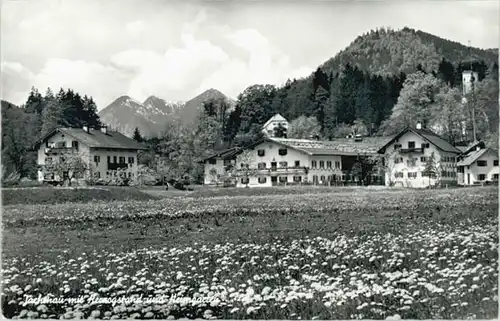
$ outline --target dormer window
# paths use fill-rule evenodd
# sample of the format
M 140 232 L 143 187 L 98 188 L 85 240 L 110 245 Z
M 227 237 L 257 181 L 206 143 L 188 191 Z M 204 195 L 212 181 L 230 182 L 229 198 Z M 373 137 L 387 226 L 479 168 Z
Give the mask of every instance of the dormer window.
M 259 149 L 257 152 L 258 156 L 260 156 L 261 157 L 265 155 L 265 150 L 263 149 Z
M 414 141 L 410 141 L 409 143 L 408 141 L 408 148 L 410 149 L 414 149 L 415 147 L 415 142 Z

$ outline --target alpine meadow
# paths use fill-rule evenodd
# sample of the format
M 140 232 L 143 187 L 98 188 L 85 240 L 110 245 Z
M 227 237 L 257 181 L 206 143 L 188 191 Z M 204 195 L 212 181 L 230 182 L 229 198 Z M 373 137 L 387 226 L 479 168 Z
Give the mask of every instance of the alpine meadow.
M 500 9 L 494 1 L 445 3 L 421 2 L 394 3 L 321 1 L 308 3 L 204 1 L 171 2 L 126 0 L 119 3 L 73 0 L 72 5 L 51 0 L 30 4 L 7 0 L 2 15 L 2 44 L 8 47 L 2 55 L 2 127 L 1 182 L 2 199 L 1 316 L 10 319 L 279 319 L 307 320 L 498 319 L 499 54 L 491 35 L 500 25 L 489 13 Z M 421 12 L 429 13 L 429 18 L 416 21 Z

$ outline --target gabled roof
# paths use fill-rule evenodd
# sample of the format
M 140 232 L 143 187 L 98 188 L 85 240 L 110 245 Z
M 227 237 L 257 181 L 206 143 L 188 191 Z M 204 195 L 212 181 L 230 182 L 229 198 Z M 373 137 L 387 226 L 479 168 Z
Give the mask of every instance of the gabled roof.
M 391 140 L 381 147 L 378 152 L 380 153 L 384 153 L 386 148 L 390 145 L 395 141 L 408 132 L 412 132 L 421 137 L 444 152 L 448 152 L 460 154 L 463 152 L 452 145 L 447 141 L 438 135 L 429 130 L 425 129 L 418 129 L 407 127 L 404 129 Z
M 264 127 L 268 126 L 271 122 L 275 121 L 284 122 L 288 122 L 282 115 L 278 114 L 276 114 L 267 121 L 263 126 Z
M 198 163 L 203 163 L 208 160 L 215 158 L 228 159 L 230 159 L 243 151 L 243 148 L 239 147 L 233 147 L 225 150 L 219 151 L 206 158 L 205 158 Z
M 89 147 L 94 148 L 124 149 L 131 149 L 144 150 L 148 148 L 140 143 L 118 132 L 108 130 L 106 134 L 99 129 L 91 129 L 87 132 L 81 128 L 57 128 L 47 134 L 35 143 L 35 149 L 41 144 L 57 133 L 60 132 L 72 137 L 80 143 Z
M 347 156 L 366 155 L 373 155 L 377 153 L 381 146 L 391 139 L 391 137 L 366 137 L 361 141 L 357 142 L 351 139 L 336 139 L 329 141 L 323 141 L 299 139 L 294 139 L 272 138 L 270 140 L 281 144 L 304 152 L 310 155 L 343 155 Z
M 457 166 L 469 166 L 481 157 L 488 152 L 496 152 L 494 153 L 498 155 L 498 151 L 495 150 L 490 148 L 483 148 L 481 149 L 472 151 L 462 160 L 457 163 Z

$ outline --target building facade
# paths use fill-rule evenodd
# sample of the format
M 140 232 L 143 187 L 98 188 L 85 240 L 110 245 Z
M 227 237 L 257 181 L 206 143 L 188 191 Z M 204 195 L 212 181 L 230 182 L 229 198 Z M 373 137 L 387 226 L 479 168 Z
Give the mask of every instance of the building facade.
M 138 151 L 146 148 L 141 144 L 115 131 L 108 131 L 106 127 L 95 129 L 86 127 L 82 128 L 57 128 L 45 136 L 34 145 L 37 151 L 38 181 L 63 181 L 70 178 L 81 179 L 110 180 L 119 176 L 133 180 L 137 179 L 137 159 Z
M 376 144 L 352 140 L 320 141 L 298 139 L 266 138 L 247 147 L 228 150 L 214 155 L 204 160 L 205 172 L 205 185 L 231 185 L 239 187 L 264 187 L 284 185 L 301 185 L 305 184 L 318 185 L 332 185 L 361 182 L 361 177 L 352 173 L 352 166 L 359 158 L 376 156 L 381 140 Z M 377 182 L 377 178 L 373 177 L 369 180 L 373 183 Z M 382 183 L 379 178 L 378 183 Z
M 418 124 L 416 128 L 406 128 L 397 135 L 388 143 L 378 151 L 384 155 L 385 169 L 385 181 L 386 185 L 392 185 L 415 188 L 424 188 L 436 185 L 455 185 L 457 180 L 457 169 L 456 165 L 457 157 L 461 154 L 460 150 L 453 146 L 448 142 L 431 131 L 424 129 Z
M 274 137 L 275 135 L 275 129 L 281 126 L 286 130 L 288 130 L 289 124 L 287 120 L 282 116 L 280 114 L 276 114 L 265 123 L 262 128 L 262 132 L 267 136 L 270 137 Z
M 458 184 L 464 186 L 468 186 L 489 183 L 498 183 L 499 175 L 499 167 L 498 162 L 499 160 L 498 151 L 478 144 L 461 155 L 457 164 L 457 176 Z

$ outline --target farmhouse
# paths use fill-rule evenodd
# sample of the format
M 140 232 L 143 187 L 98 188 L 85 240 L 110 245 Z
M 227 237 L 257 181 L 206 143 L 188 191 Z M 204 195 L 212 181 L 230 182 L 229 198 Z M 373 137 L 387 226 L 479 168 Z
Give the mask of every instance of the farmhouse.
M 368 184 L 383 184 L 382 177 L 375 175 L 365 175 L 359 172 L 353 173 L 353 165 L 363 159 L 378 155 L 377 151 L 391 138 L 384 137 L 370 137 L 362 139 L 342 139 L 327 141 L 275 138 L 267 137 L 257 142 L 243 148 L 232 148 L 213 155 L 204 160 L 205 172 L 205 184 L 216 184 L 235 185 L 239 187 L 255 187 L 308 184 L 319 185 L 333 185 L 338 183 L 357 182 L 365 179 Z
M 276 114 L 265 123 L 262 128 L 262 132 L 267 136 L 269 137 L 273 137 L 275 132 L 275 128 L 277 128 L 281 126 L 286 129 L 288 129 L 289 124 L 287 120 L 282 116 L 280 114 Z
M 406 187 L 422 188 L 437 184 L 448 185 L 455 185 L 457 180 L 456 159 L 461 153 L 461 151 L 442 138 L 431 131 L 422 128 L 421 124 L 417 124 L 416 128 L 412 128 L 408 127 L 403 130 L 378 151 L 384 155 L 385 167 L 385 181 L 386 185 L 394 184 Z
M 137 175 L 137 155 L 139 150 L 146 149 L 143 145 L 115 131 L 109 131 L 104 126 L 99 129 L 95 129 L 85 126 L 81 128 L 59 128 L 55 129 L 36 142 L 35 147 L 37 151 L 38 177 L 38 181 L 59 181 L 73 178 L 77 179 L 81 178 L 108 179 L 119 176 L 123 178 L 135 179 Z
M 498 156 L 498 151 L 487 147 L 481 141 L 471 146 L 459 156 L 457 164 L 457 174 L 458 184 L 465 186 L 488 183 L 489 182 L 498 182 L 499 175 Z

